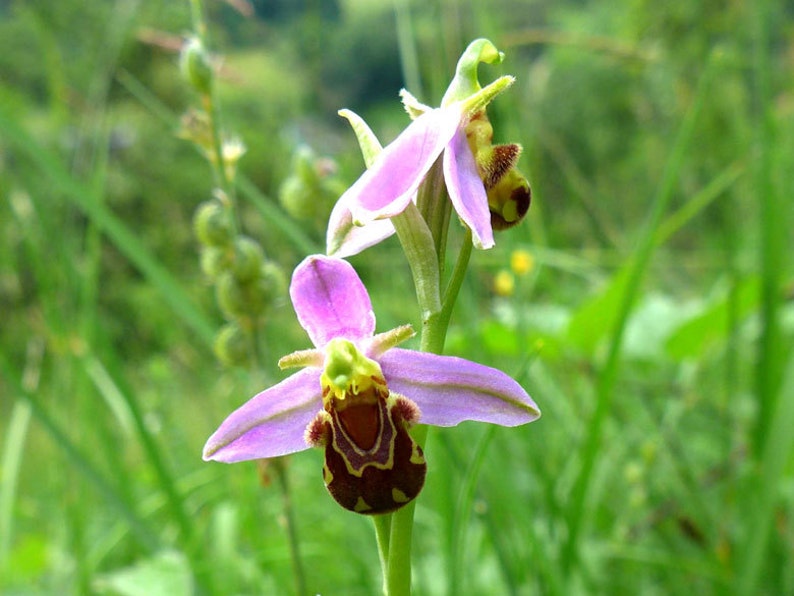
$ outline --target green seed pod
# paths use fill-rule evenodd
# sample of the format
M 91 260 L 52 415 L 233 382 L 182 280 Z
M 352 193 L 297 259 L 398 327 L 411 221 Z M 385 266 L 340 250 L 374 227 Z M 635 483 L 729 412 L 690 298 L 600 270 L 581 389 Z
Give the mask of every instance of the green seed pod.
M 261 314 L 278 300 L 285 295 L 287 288 L 287 279 L 281 267 L 275 263 L 266 261 L 260 269 L 259 276 L 251 282 L 246 288 L 247 298 L 252 314 Z
M 271 261 L 267 261 L 262 265 L 261 274 L 266 281 L 274 300 L 286 295 L 288 282 L 284 271 L 282 267 L 276 263 Z
M 226 249 L 212 246 L 204 246 L 201 251 L 200 258 L 201 270 L 209 279 L 214 280 L 224 271 L 230 268 L 232 260 L 230 252 Z
M 198 92 L 206 95 L 211 92 L 213 77 L 213 71 L 206 51 L 200 40 L 196 38 L 192 38 L 184 44 L 181 52 L 180 61 L 180 66 L 184 77 Z
M 208 246 L 227 247 L 231 242 L 233 237 L 234 231 L 228 214 L 222 205 L 217 201 L 212 200 L 200 204 L 195 213 L 193 222 L 196 235 L 202 243 Z
M 307 146 L 303 146 L 298 148 L 293 159 L 293 163 L 292 168 L 294 173 L 301 178 L 306 185 L 311 186 L 316 186 L 319 182 L 319 173 L 316 166 L 317 158 L 313 150 Z
M 291 167 L 291 173 L 283 182 L 279 190 L 279 200 L 286 211 L 294 218 L 308 220 L 324 216 L 326 207 L 334 202 L 339 195 L 337 182 L 334 176 L 336 169 L 334 162 L 329 159 L 318 158 L 309 147 L 300 147 L 295 153 Z
M 279 201 L 289 215 L 297 219 L 309 219 L 313 217 L 316 209 L 316 189 L 309 187 L 299 175 L 291 175 L 284 180 L 279 189 Z
M 249 290 L 250 282 L 242 282 L 230 271 L 225 271 L 219 276 L 216 287 L 216 296 L 218 304 L 224 314 L 231 319 L 257 314 L 250 308 L 249 299 Z
M 239 366 L 247 363 L 249 356 L 249 339 L 243 330 L 235 323 L 230 323 L 221 328 L 217 335 L 216 335 L 213 348 L 216 355 L 221 362 L 228 366 Z
M 241 281 L 231 270 L 220 275 L 216 288 L 217 300 L 221 309 L 227 317 L 233 318 L 262 315 L 277 300 L 286 293 L 286 277 L 280 267 L 274 263 L 265 262 L 259 270 L 257 275 L 249 280 Z
M 259 275 L 264 260 L 264 256 L 261 246 L 254 240 L 245 236 L 240 236 L 234 240 L 234 261 L 232 266 L 232 270 L 235 276 L 239 281 L 246 282 L 252 280 Z

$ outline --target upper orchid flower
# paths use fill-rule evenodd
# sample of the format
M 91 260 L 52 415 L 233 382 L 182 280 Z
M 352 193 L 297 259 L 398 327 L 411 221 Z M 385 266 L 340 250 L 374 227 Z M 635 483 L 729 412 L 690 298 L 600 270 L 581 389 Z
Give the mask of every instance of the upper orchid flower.
M 420 103 L 404 89 L 402 95 L 406 109 L 415 119 L 396 139 L 382 150 L 374 135 L 358 116 L 348 111 L 339 112 L 350 120 L 362 146 L 368 169 L 340 198 L 330 218 L 327 238 L 329 255 L 348 256 L 376 243 L 395 232 L 390 223 L 374 223 L 399 215 L 416 196 L 417 190 L 440 155 L 449 199 L 460 218 L 471 230 L 474 246 L 484 249 L 494 246 L 492 216 L 503 219 L 502 209 L 503 199 L 489 192 L 517 162 L 521 147 L 515 144 L 491 146 L 492 131 L 485 115 L 485 106 L 496 96 L 512 84 L 514 77 L 504 76 L 481 89 L 477 77 L 478 62 L 500 62 L 504 56 L 487 40 L 475 40 L 465 51 L 458 64 L 455 77 L 438 108 L 431 108 Z M 516 223 L 529 207 L 529 188 L 524 180 L 521 199 L 524 204 L 508 217 Z
M 295 269 L 289 292 L 299 321 L 316 347 L 281 358 L 280 367 L 301 366 L 306 368 L 258 394 L 230 415 L 208 440 L 203 453 L 204 459 L 230 463 L 244 460 L 275 457 L 317 446 L 325 448 L 324 480 L 330 493 L 343 507 L 361 513 L 384 513 L 398 508 L 415 498 L 423 486 L 426 466 L 422 451 L 407 432 L 411 423 L 452 426 L 469 419 L 510 426 L 531 422 L 541 415 L 535 403 L 518 383 L 498 370 L 463 359 L 401 349 L 394 346 L 414 334 L 409 325 L 375 335 L 375 319 L 368 293 L 351 265 L 340 259 L 311 255 Z

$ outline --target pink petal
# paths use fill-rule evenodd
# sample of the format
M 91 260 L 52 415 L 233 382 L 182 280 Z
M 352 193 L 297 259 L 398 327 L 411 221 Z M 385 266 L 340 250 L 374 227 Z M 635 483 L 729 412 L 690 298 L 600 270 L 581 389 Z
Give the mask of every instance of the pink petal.
M 206 461 L 212 460 L 227 463 L 232 463 L 246 460 L 275 457 L 307 449 L 303 431 L 322 408 L 320 372 L 317 368 L 307 368 L 291 376 L 274 386 L 256 395 L 231 414 L 208 440 L 204 448 L 203 457 Z
M 340 259 L 318 255 L 313 255 L 305 259 L 294 271 L 290 288 L 290 295 L 299 321 L 316 347 L 321 348 L 332 338 L 341 337 L 354 341 L 371 337 L 375 329 L 375 317 L 368 294 L 358 275 L 350 264 Z
M 389 219 L 373 221 L 363 226 L 354 225 L 352 215 L 348 207 L 339 200 L 331 213 L 328 224 L 327 237 L 327 254 L 341 258 L 345 258 L 357 254 L 394 234 L 395 230 Z
M 453 426 L 468 420 L 487 422 L 504 426 L 518 426 L 535 420 L 541 415 L 537 405 L 517 382 L 501 371 L 460 358 L 393 348 L 380 357 L 380 364 L 390 390 L 408 397 L 418 405 L 421 411 L 420 423 L 441 426 Z
M 448 193 L 453 206 L 461 219 L 472 231 L 474 244 L 477 248 L 486 249 L 493 247 L 494 243 L 491 219 L 486 192 L 482 181 L 479 175 L 474 157 L 467 141 L 465 130 L 461 128 L 455 134 L 445 152 L 443 160 L 444 174 Z
M 390 144 L 381 152 L 376 161 L 339 199 L 350 206 L 354 219 L 365 224 L 374 219 L 388 218 L 401 213 L 416 192 L 426 174 L 460 126 L 462 115 L 459 107 L 455 106 L 451 108 L 430 110 L 417 118 Z

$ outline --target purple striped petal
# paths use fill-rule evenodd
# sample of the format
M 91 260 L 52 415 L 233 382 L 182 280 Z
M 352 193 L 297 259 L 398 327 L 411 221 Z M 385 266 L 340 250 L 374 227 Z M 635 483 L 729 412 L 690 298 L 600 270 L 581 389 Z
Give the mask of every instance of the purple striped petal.
M 482 181 L 479 175 L 476 163 L 466 137 L 465 131 L 462 127 L 456 132 L 444 154 L 443 162 L 444 174 L 448 193 L 454 208 L 462 220 L 472 230 L 474 246 L 485 250 L 494 246 L 494 241 L 490 214 L 486 192 Z
M 321 348 L 330 340 L 336 337 L 340 337 L 355 341 L 371 337 L 375 329 L 375 317 L 367 291 L 354 269 L 349 263 L 340 259 L 318 255 L 313 255 L 305 259 L 294 271 L 290 288 L 290 296 L 299 321 L 316 347 Z
M 389 219 L 371 221 L 362 227 L 354 225 L 352 215 L 349 208 L 339 200 L 329 216 L 326 244 L 327 254 L 341 258 L 345 258 L 357 254 L 396 233 L 393 225 Z
M 541 415 L 537 405 L 517 382 L 501 371 L 460 358 L 393 348 L 380 357 L 380 364 L 390 390 L 406 396 L 417 404 L 421 411 L 420 423 L 441 426 L 453 426 L 468 420 L 487 422 L 504 426 L 518 426 L 535 420 Z
M 320 376 L 320 369 L 307 368 L 291 376 L 274 386 L 258 394 L 231 414 L 227 418 L 208 440 L 203 450 L 203 459 L 231 463 L 247 460 L 274 457 L 308 449 L 304 439 L 304 430 L 322 408 Z
M 339 199 L 349 205 L 355 220 L 364 223 L 377 219 L 392 217 L 402 212 L 411 200 L 428 171 L 460 126 L 462 117 L 459 106 L 451 109 L 433 109 L 419 116 L 390 144 L 380 154 L 375 162 Z

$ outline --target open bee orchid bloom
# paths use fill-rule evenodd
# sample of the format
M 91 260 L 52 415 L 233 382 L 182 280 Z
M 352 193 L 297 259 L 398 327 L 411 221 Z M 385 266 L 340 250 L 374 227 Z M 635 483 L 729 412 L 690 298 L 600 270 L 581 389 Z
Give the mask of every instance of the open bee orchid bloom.
M 460 358 L 413 351 L 394 347 L 414 334 L 409 325 L 374 335 L 376 321 L 367 291 L 352 266 L 339 258 L 310 256 L 295 269 L 289 291 L 299 321 L 316 348 L 284 356 L 279 363 L 282 368 L 300 366 L 304 369 L 258 394 L 231 414 L 206 442 L 203 459 L 229 463 L 252 459 L 277 457 L 317 446 L 325 448 L 324 481 L 330 493 L 343 507 L 361 513 L 373 514 L 391 512 L 415 498 L 423 487 L 426 465 L 421 448 L 414 441 L 407 430 L 416 423 L 450 427 L 468 419 L 512 427 L 533 421 L 541 415 L 535 403 L 517 382 L 498 370 Z
M 444 177 L 449 197 L 460 218 L 472 231 L 475 245 L 481 248 L 491 248 L 494 244 L 486 191 L 478 171 L 474 156 L 468 144 L 465 128 L 468 118 L 463 103 L 457 103 L 447 107 L 430 109 L 419 116 L 390 144 L 386 146 L 372 165 L 339 199 L 338 205 L 350 210 L 355 225 L 366 226 L 372 222 L 388 219 L 402 213 L 416 194 L 420 185 L 436 160 L 442 155 Z M 367 230 L 370 241 L 361 244 L 376 244 L 390 229 L 385 226 L 378 227 L 370 226 Z M 331 237 L 334 233 L 332 217 L 329 227 Z
M 405 108 L 414 120 L 384 149 L 362 118 L 347 109 L 339 112 L 350 121 L 358 138 L 368 168 L 340 198 L 330 216 L 327 235 L 327 254 L 342 257 L 354 255 L 395 233 L 389 219 L 403 212 L 411 201 L 416 201 L 418 190 L 435 163 L 440 157 L 444 181 L 449 199 L 460 220 L 471 230 L 474 246 L 481 249 L 494 247 L 494 228 L 503 229 L 519 222 L 528 209 L 530 200 L 529 184 L 514 168 L 522 148 L 516 144 L 492 146 L 493 131 L 485 113 L 488 103 L 513 83 L 513 77 L 503 76 L 482 89 L 477 79 L 477 65 L 481 62 L 500 62 L 503 56 L 489 41 L 481 39 L 471 43 L 461 57 L 453 80 L 438 108 L 432 108 L 421 103 L 404 89 L 401 93 Z

